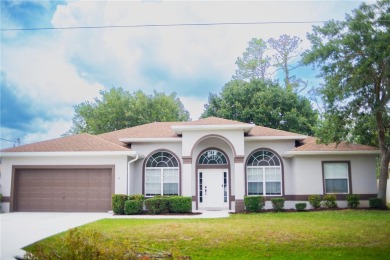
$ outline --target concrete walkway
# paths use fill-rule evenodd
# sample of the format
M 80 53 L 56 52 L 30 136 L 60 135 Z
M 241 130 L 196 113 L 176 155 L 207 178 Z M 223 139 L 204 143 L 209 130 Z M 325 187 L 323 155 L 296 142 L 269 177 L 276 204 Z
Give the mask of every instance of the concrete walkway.
M 228 211 L 204 211 L 196 215 L 154 215 L 116 216 L 109 213 L 24 213 L 20 212 L 16 213 L 6 213 L 0 214 L 0 231 L 1 235 L 0 244 L 0 259 L 5 260 L 13 259 L 17 256 L 21 258 L 26 252 L 20 249 L 42 239 L 70 229 L 79 226 L 95 221 L 106 218 L 119 219 L 119 218 L 152 219 L 180 219 L 203 218 L 222 218 L 230 216 Z

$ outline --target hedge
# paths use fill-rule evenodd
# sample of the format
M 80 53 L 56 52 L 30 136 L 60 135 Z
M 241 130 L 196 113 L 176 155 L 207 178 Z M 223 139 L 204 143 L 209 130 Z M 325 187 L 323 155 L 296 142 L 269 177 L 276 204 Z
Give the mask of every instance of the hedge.
M 124 214 L 124 209 L 125 203 L 128 199 L 128 195 L 122 194 L 116 194 L 112 195 L 112 205 L 113 211 L 115 214 L 120 215 Z
M 169 197 L 156 197 L 152 198 L 145 200 L 145 205 L 148 212 L 152 214 L 158 214 L 165 213 L 169 212 L 169 201 L 167 198 Z
M 275 212 L 279 212 L 283 211 L 285 199 L 283 198 L 272 198 L 271 200 L 273 209 Z
M 261 196 L 244 196 L 244 202 L 246 211 L 251 212 L 257 212 L 262 210 L 265 205 L 265 197 Z
M 188 213 L 192 212 L 192 199 L 193 198 L 189 197 L 178 196 L 168 197 L 169 203 L 169 211 L 173 213 Z
M 143 209 L 143 200 L 128 200 L 125 202 L 124 209 L 124 213 L 127 215 L 132 215 L 141 214 Z

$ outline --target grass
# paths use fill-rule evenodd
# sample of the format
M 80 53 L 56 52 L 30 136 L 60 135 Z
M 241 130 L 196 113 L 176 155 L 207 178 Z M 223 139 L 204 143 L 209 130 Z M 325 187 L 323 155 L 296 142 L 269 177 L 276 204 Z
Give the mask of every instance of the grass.
M 175 256 L 185 255 L 190 256 L 194 259 L 258 259 L 262 258 L 283 259 L 332 259 L 336 258 L 349 259 L 389 259 L 390 253 L 390 211 L 362 210 L 342 210 L 334 211 L 283 213 L 236 214 L 224 219 L 194 219 L 168 220 L 134 219 L 105 219 L 84 226 L 80 229 L 89 229 L 100 230 L 112 238 L 125 241 L 130 240 L 133 246 L 139 250 L 146 248 L 173 252 Z M 55 244 L 64 233 L 41 241 L 41 245 Z M 35 248 L 33 244 L 27 250 L 33 252 Z

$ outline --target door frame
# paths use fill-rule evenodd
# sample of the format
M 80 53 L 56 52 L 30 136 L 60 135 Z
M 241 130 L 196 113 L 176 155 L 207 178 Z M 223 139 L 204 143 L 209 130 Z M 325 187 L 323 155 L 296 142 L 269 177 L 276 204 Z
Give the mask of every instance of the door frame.
M 226 153 L 222 150 L 218 148 L 213 147 L 209 147 L 199 152 L 199 153 L 196 159 L 195 166 L 196 164 L 195 171 L 195 196 L 196 208 L 198 211 L 199 207 L 199 170 L 204 169 L 225 169 L 227 170 L 228 182 L 228 192 L 227 197 L 228 209 L 231 210 L 231 202 L 234 201 L 234 196 L 231 195 L 231 164 L 229 158 Z M 224 154 L 227 160 L 227 164 L 223 165 L 202 165 L 198 164 L 199 158 L 203 153 L 208 150 L 217 150 Z

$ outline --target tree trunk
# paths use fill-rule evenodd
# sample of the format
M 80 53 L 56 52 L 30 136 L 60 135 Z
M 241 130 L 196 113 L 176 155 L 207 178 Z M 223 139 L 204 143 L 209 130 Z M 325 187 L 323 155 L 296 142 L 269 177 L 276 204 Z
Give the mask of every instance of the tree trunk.
M 386 197 L 387 185 L 388 175 L 389 163 L 390 153 L 389 151 L 386 153 L 382 153 L 380 163 L 380 171 L 379 180 L 378 195 L 377 197 L 382 199 L 383 201 L 383 206 L 386 206 Z

